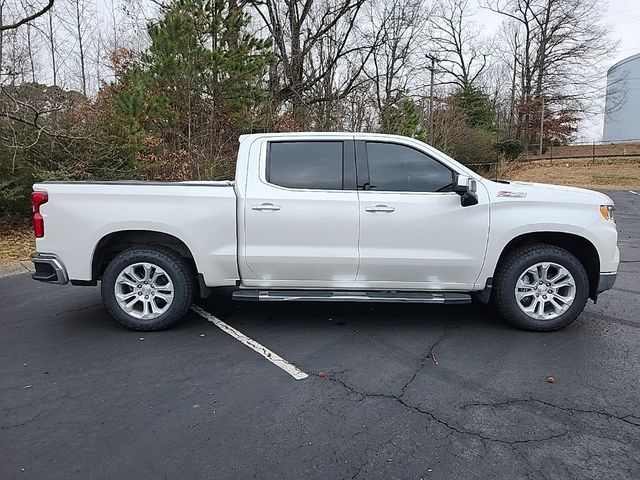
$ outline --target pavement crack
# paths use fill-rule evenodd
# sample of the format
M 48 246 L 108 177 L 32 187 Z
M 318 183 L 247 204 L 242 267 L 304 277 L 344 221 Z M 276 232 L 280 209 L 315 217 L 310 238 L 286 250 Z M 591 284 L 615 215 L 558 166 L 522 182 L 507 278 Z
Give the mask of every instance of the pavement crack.
M 101 304 L 93 304 L 95 305 L 91 305 L 83 307 L 65 310 L 61 312 L 57 312 L 55 315 L 56 317 L 64 314 L 69 313 L 87 310 L 101 306 Z
M 380 398 L 394 401 L 406 409 L 424 416 L 437 423 L 443 426 L 452 432 L 460 435 L 477 437 L 484 445 L 486 441 L 508 445 L 514 445 L 525 444 L 535 442 L 543 442 L 559 438 L 567 434 L 567 431 L 560 433 L 537 438 L 531 438 L 512 440 L 508 440 L 501 438 L 497 438 L 486 435 L 480 432 L 463 429 L 451 424 L 437 416 L 434 413 L 424 409 L 417 405 L 413 405 L 405 400 L 402 395 L 396 395 L 383 393 L 367 392 L 361 391 L 338 378 L 332 377 L 327 377 L 330 381 L 341 386 L 350 392 L 363 398 Z
M 583 409 L 572 407 L 566 407 L 542 400 L 533 398 L 528 399 L 512 399 L 499 402 L 481 402 L 469 403 L 461 406 L 460 408 L 464 409 L 477 406 L 491 408 L 520 403 L 536 403 L 564 411 L 571 414 L 589 414 L 598 415 L 621 421 L 636 427 L 640 427 L 640 417 L 631 414 L 620 416 L 606 411 L 591 409 Z
M 36 420 L 36 418 L 40 415 L 37 415 L 23 422 L 11 425 L 0 425 L 0 431 L 9 430 L 9 429 L 18 428 L 29 424 Z
M 421 360 L 417 368 L 407 382 L 402 386 L 399 397 L 403 397 L 406 390 L 409 386 L 415 380 L 419 374 L 425 367 L 430 358 L 434 364 L 438 365 L 435 355 L 434 350 L 438 345 L 447 335 L 449 327 L 445 327 L 442 331 L 439 336 L 436 340 L 427 351 Z

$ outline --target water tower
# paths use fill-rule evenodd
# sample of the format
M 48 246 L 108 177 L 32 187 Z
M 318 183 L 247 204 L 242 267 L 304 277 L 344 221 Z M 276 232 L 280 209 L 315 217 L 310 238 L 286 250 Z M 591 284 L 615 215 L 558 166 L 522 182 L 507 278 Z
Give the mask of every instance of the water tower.
M 640 54 L 636 54 L 620 61 L 612 66 L 607 73 L 607 87 L 603 134 L 603 141 L 610 142 L 640 140 Z

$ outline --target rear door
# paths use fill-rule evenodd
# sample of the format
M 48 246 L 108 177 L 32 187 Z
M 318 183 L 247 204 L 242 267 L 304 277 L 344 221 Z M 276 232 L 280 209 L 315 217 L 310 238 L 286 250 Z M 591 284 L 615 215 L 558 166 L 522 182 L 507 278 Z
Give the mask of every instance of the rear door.
M 244 206 L 244 262 L 243 283 L 248 286 L 325 287 L 339 287 L 354 282 L 358 266 L 358 195 L 356 190 L 354 145 L 353 140 L 318 140 L 270 141 L 262 146 L 258 172 L 249 171 Z
M 460 196 L 453 192 L 453 171 L 447 166 L 412 146 L 388 142 L 356 141 L 360 205 L 360 265 L 356 281 L 364 288 L 441 289 L 472 289 L 481 269 L 486 249 L 489 225 L 489 206 L 487 194 L 484 190 L 478 192 L 479 204 L 462 208 Z

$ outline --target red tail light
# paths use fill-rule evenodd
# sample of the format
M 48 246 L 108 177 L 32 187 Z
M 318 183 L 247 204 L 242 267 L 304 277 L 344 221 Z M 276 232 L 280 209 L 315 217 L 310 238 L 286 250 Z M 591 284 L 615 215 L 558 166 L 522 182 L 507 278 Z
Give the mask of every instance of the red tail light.
M 48 193 L 44 191 L 34 191 L 31 195 L 32 208 L 33 214 L 33 225 L 34 231 L 36 238 L 42 238 L 44 235 L 44 220 L 40 212 L 40 206 L 48 201 Z

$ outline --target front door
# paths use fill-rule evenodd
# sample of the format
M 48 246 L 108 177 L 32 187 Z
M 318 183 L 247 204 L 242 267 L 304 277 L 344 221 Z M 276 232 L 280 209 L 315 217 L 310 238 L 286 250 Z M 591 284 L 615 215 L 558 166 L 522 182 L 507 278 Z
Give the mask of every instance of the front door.
M 279 287 L 316 287 L 337 288 L 354 283 L 358 266 L 358 195 L 355 187 L 355 162 L 352 140 L 328 140 L 306 141 L 274 141 L 268 143 L 260 160 L 259 175 L 251 173 L 244 203 L 245 235 L 244 252 L 244 265 L 240 265 L 244 285 L 249 286 Z
M 478 205 L 462 207 L 459 195 L 453 192 L 452 178 L 453 172 L 446 166 L 425 153 L 409 146 L 395 143 L 358 141 L 356 149 L 358 164 L 358 183 L 363 188 L 359 191 L 360 205 L 360 265 L 357 277 L 358 284 L 366 288 L 389 288 L 433 290 L 472 289 L 482 267 L 487 244 L 489 221 L 488 197 L 481 185 Z

